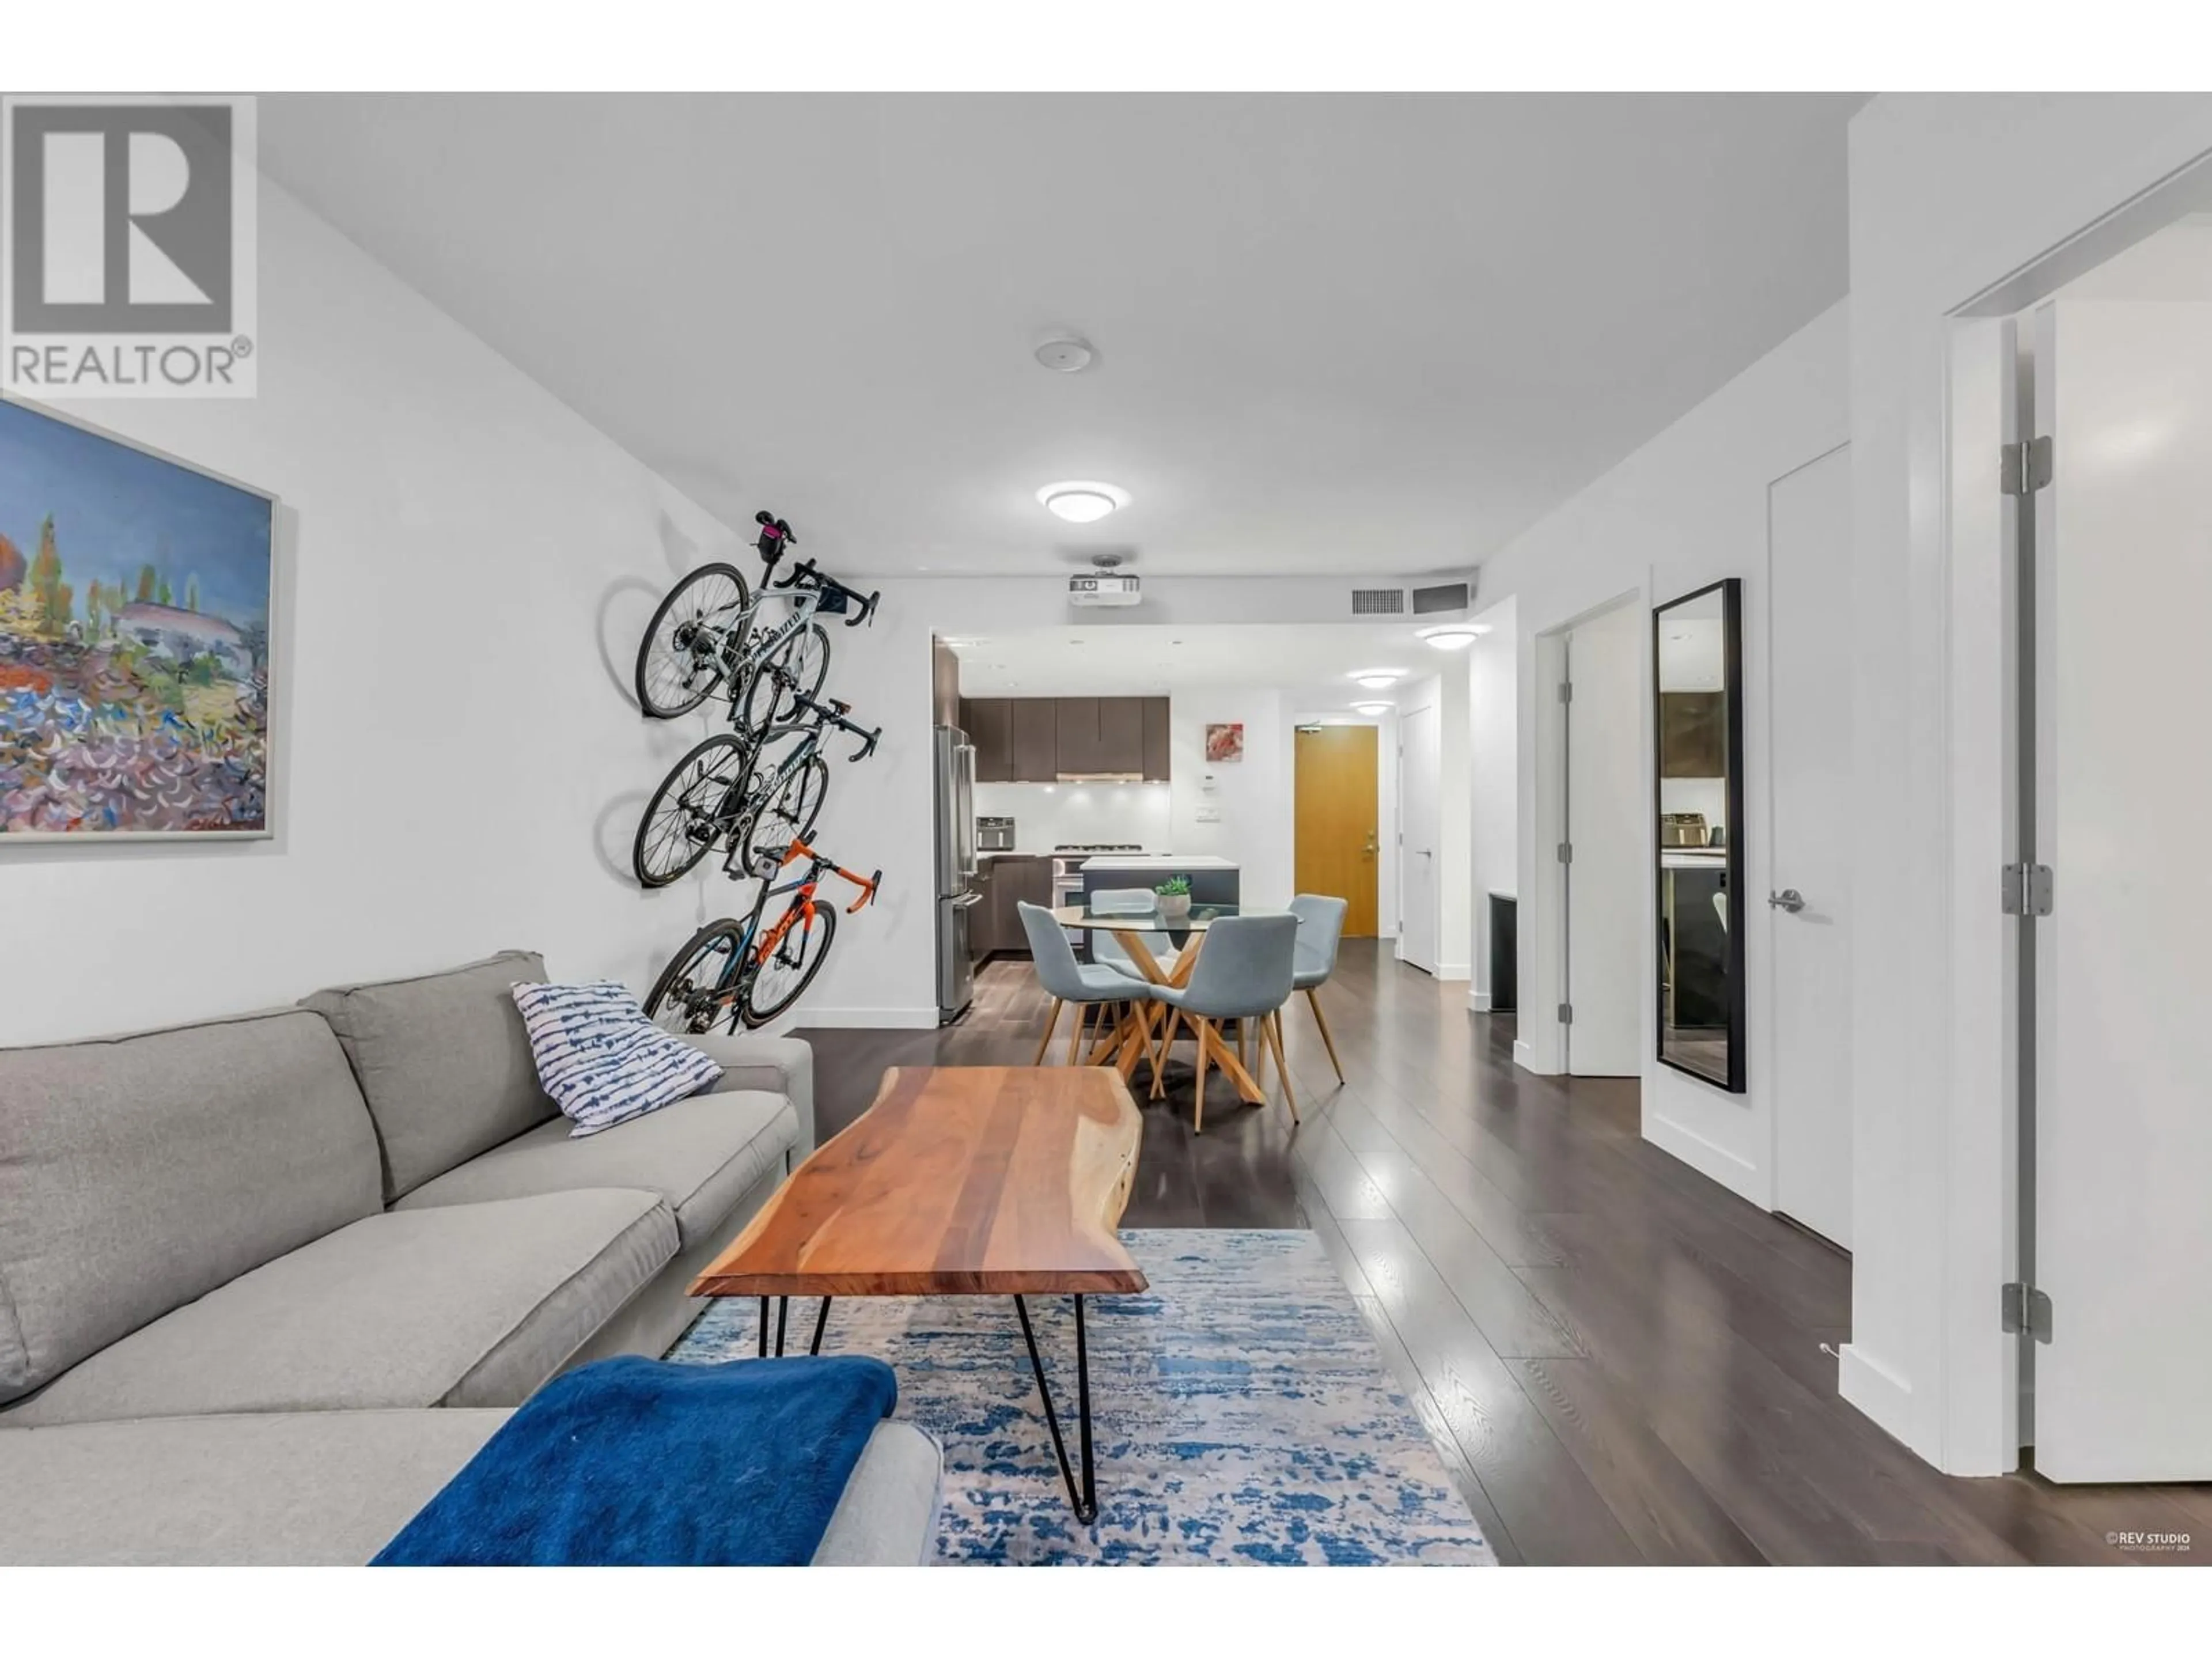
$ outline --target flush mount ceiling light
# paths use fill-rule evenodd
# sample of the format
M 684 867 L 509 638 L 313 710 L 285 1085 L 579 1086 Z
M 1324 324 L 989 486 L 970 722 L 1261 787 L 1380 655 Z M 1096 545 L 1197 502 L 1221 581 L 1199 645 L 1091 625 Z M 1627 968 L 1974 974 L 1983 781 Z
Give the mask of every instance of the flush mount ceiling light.
M 1094 481 L 1065 481 L 1047 485 L 1036 492 L 1036 499 L 1052 513 L 1067 521 L 1080 524 L 1096 522 L 1129 503 L 1129 493 L 1115 485 Z
M 1424 629 L 1419 637 L 1432 647 L 1443 650 L 1456 650 L 1467 648 L 1479 637 L 1491 631 L 1488 624 L 1459 623 Z
M 1090 343 L 1078 336 L 1070 333 L 1053 335 L 1038 343 L 1034 351 L 1035 359 L 1043 367 L 1061 374 L 1075 374 L 1082 372 L 1091 365 L 1096 354 Z
M 1356 671 L 1348 676 L 1362 687 L 1372 690 L 1384 690 L 1395 684 L 1403 675 L 1403 671 L 1388 668 Z
M 1376 700 L 1357 702 L 1351 705 L 1355 711 L 1364 715 L 1374 716 L 1379 715 L 1390 710 L 1395 705 L 1390 702 Z

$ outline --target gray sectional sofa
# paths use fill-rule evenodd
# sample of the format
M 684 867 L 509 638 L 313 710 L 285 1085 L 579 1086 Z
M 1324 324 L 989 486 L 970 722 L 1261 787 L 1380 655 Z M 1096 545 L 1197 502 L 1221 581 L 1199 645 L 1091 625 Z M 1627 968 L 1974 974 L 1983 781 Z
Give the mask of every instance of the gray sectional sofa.
M 131 1035 L 0 1053 L 0 1563 L 362 1563 L 376 1553 L 534 1389 L 570 1365 L 614 1352 L 661 1353 L 702 1307 L 684 1291 L 813 1145 L 811 1052 L 803 1042 L 748 1037 L 700 1038 L 726 1069 L 716 1090 L 580 1140 L 540 1090 L 510 985 L 545 976 L 536 955 L 514 951 L 443 974 L 318 992 L 298 1006 Z M 816 1560 L 917 1562 L 930 1536 L 940 1464 L 934 1443 L 906 1424 L 885 1423 L 869 1443 Z

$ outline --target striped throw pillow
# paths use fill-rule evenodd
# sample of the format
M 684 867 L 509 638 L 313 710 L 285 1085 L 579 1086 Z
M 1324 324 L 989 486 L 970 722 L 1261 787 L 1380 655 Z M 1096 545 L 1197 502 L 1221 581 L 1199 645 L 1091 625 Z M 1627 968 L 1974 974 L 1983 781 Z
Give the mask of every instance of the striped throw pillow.
M 541 1085 L 573 1124 L 571 1138 L 590 1135 L 698 1092 L 720 1079 L 722 1067 L 702 1050 L 651 1024 L 629 991 L 617 981 L 578 984 L 516 983 L 511 992 L 523 1018 Z

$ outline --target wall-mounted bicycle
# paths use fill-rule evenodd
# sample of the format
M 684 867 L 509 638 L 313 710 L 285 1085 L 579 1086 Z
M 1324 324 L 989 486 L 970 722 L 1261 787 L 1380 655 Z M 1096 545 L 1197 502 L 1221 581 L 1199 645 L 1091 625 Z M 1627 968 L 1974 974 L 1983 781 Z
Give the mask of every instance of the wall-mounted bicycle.
M 856 912 L 878 896 L 883 872 L 865 878 L 842 867 L 800 838 L 784 848 L 779 866 L 805 863 L 805 874 L 780 885 L 763 884 L 748 917 L 719 919 L 699 930 L 664 968 L 644 1005 L 647 1015 L 665 1028 L 687 1036 L 767 1024 L 788 1009 L 820 971 L 834 939 L 836 908 L 815 902 L 817 886 L 824 874 L 835 874 L 860 890 L 846 911 Z M 769 918 L 773 902 L 780 898 L 787 902 Z
M 785 848 L 811 834 L 826 796 L 830 769 L 821 751 L 827 732 L 838 729 L 862 740 L 848 759 L 861 760 L 875 751 L 882 729 L 866 729 L 849 718 L 850 704 L 821 698 L 792 684 L 781 664 L 767 664 L 758 672 L 780 705 L 787 700 L 796 719 L 746 736 L 719 732 L 703 740 L 678 762 L 647 802 L 633 844 L 634 872 L 646 888 L 664 887 L 682 877 L 718 845 L 726 848 L 726 870 L 734 878 L 775 869 Z
M 848 628 L 871 621 L 880 592 L 861 593 L 823 573 L 811 561 L 800 561 L 775 579 L 775 565 L 798 541 L 787 523 L 763 510 L 754 515 L 762 530 L 755 546 L 763 562 L 761 589 L 754 592 L 736 566 L 716 562 L 689 573 L 661 601 L 641 643 L 634 678 L 639 707 L 650 716 L 669 720 L 690 712 L 712 696 L 729 702 L 731 723 L 742 732 L 758 734 L 795 718 L 798 695 L 817 696 L 827 677 L 830 637 L 815 616 L 841 616 Z M 759 612 L 771 598 L 786 601 L 788 614 L 772 628 L 761 623 Z

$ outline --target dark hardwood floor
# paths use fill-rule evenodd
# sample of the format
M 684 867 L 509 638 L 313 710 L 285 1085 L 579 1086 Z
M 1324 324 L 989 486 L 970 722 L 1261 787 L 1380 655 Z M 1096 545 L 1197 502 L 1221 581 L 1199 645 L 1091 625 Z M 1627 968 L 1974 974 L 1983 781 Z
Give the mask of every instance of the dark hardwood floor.
M 1741 1200 L 1641 1139 L 1634 1080 L 1539 1079 L 1512 1066 L 1510 1017 L 1468 1014 L 1462 985 L 1442 985 L 1395 962 L 1372 941 L 1346 941 L 1337 976 L 1322 994 L 1349 1081 L 1340 1087 L 1303 1006 L 1283 1021 L 1304 1125 L 1295 1131 L 1279 1102 L 1247 1108 L 1217 1076 L 1208 1085 L 1206 1133 L 1193 1136 L 1188 1074 L 1165 1103 L 1148 1104 L 1138 1176 L 1124 1224 L 1134 1227 L 1311 1227 L 1323 1243 L 1503 1561 L 1534 1563 L 2191 1563 L 2212 1559 L 2212 1486 L 2058 1487 L 2032 1475 L 1970 1481 L 1940 1475 L 1838 1398 L 1832 1346 L 1849 1335 L 1848 1258 Z M 887 1065 L 1029 1063 L 1046 1010 L 1026 961 L 986 968 L 969 1014 L 944 1031 L 800 1031 L 816 1044 L 819 1130 L 826 1138 L 866 1107 Z M 2189 1555 L 2130 1554 L 2105 1542 L 2112 1530 L 2185 1531 L 2201 1542 Z

